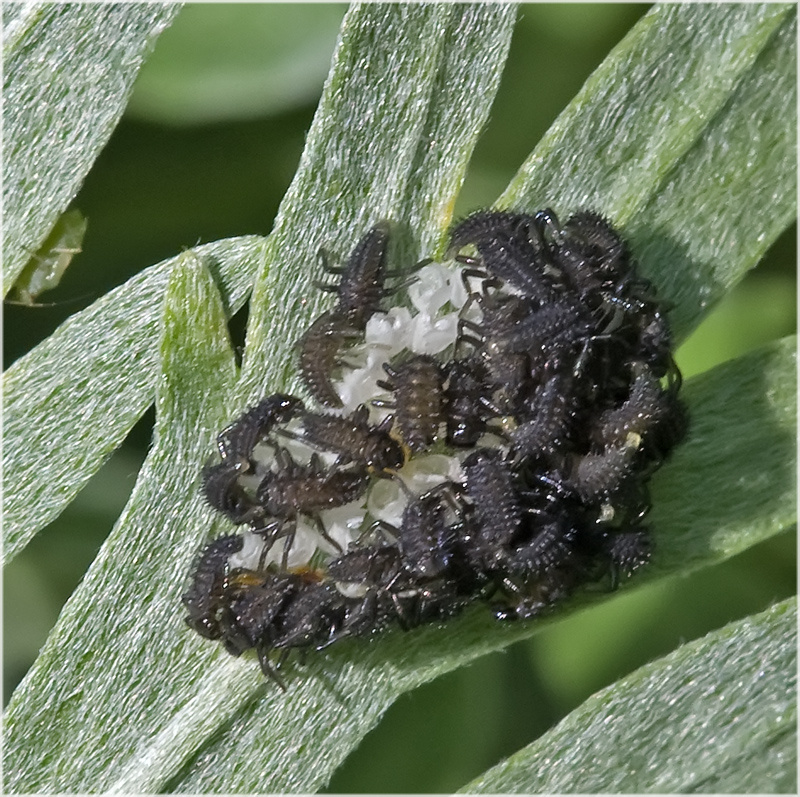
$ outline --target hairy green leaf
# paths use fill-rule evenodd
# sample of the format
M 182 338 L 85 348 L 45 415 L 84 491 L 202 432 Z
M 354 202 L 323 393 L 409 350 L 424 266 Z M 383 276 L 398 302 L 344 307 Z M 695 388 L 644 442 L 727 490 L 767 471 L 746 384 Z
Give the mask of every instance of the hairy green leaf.
M 115 450 L 152 401 L 159 369 L 157 343 L 161 301 L 175 258 L 151 267 L 67 320 L 54 334 L 12 365 L 4 375 L 3 560 L 8 563 L 40 529 L 55 518 Z M 226 313 L 232 314 L 244 303 L 256 270 L 263 258 L 264 238 L 251 236 L 215 242 L 193 250 L 211 267 L 224 293 Z
M 102 4 L 68 4 L 36 2 L 6 4 L 3 10 L 3 192 L 3 296 L 10 290 L 23 267 L 38 248 L 78 190 L 88 170 L 113 131 L 127 103 L 136 74 L 159 34 L 181 9 L 179 4 L 120 3 Z
M 534 210 L 548 205 L 564 215 L 586 206 L 606 214 L 623 232 L 661 296 L 673 302 L 672 323 L 678 339 L 685 337 L 715 302 L 753 267 L 796 216 L 796 7 L 788 4 L 656 5 L 604 61 L 537 146 L 497 204 Z
M 463 793 L 797 793 L 797 616 L 796 597 L 757 615 L 734 623 L 680 648 L 594 695 L 547 734 L 464 787 Z
M 6 780 L 16 790 L 191 791 L 309 791 L 319 787 L 400 694 L 484 654 L 531 635 L 556 618 L 535 624 L 501 625 L 478 609 L 449 625 L 346 642 L 289 670 L 287 694 L 264 682 L 252 655 L 236 659 L 181 627 L 179 597 L 192 553 L 214 524 L 196 496 L 198 471 L 224 418 L 265 393 L 297 384 L 291 357 L 292 340 L 323 305 L 312 287 L 316 249 L 322 242 L 343 255 L 368 225 L 386 216 L 397 222 L 392 259 L 407 263 L 440 247 L 469 153 L 485 117 L 505 52 L 514 11 L 505 6 L 387 5 L 356 5 L 349 13 L 300 168 L 268 241 L 253 295 L 243 376 L 236 384 L 219 301 L 195 254 L 186 253 L 175 268 L 164 312 L 163 377 L 155 367 L 125 392 L 158 388 L 157 439 L 126 510 L 7 711 Z M 659 558 L 645 578 L 656 578 L 719 561 L 777 532 L 791 522 L 791 499 L 786 494 L 794 462 L 785 455 L 793 431 L 795 357 L 789 341 L 692 379 L 685 390 L 694 422 L 689 442 L 653 480 L 659 515 L 654 514 Z M 639 156 L 626 178 L 645 186 L 646 202 L 631 208 L 622 226 L 635 233 L 665 182 L 656 189 L 648 176 L 661 157 L 672 175 L 721 118 L 736 131 L 753 116 L 737 116 L 741 95 L 763 89 L 763 74 L 776 75 L 794 49 L 789 7 L 659 6 L 627 38 L 630 97 L 656 78 L 634 70 L 638 46 L 644 58 L 654 25 L 664 52 L 689 53 L 682 39 L 704 19 L 715 24 L 719 41 L 710 53 L 703 86 L 719 72 L 723 94 L 714 123 L 701 122 L 678 161 L 669 154 L 683 134 L 677 109 L 701 97 L 675 80 L 678 99 L 660 121 L 663 138 L 642 138 L 654 151 Z M 758 522 L 745 523 L 731 511 L 691 521 L 708 501 L 708 492 L 683 495 L 683 470 L 729 491 L 752 478 L 755 439 L 777 446 L 777 457 L 756 460 L 766 471 L 761 491 L 745 492 L 740 509 Z M 714 170 L 696 170 L 692 188 L 715 203 L 721 232 L 738 223 L 739 207 L 720 206 L 712 186 L 741 166 L 742 149 L 720 147 Z M 771 231 L 742 229 L 743 251 L 710 246 L 713 268 L 736 276 Z M 601 70 L 578 110 L 601 134 L 606 94 L 626 73 Z M 557 210 L 567 207 L 558 193 L 582 184 L 579 172 L 551 183 L 548 198 L 524 197 L 524 174 L 502 201 L 533 208 L 554 196 Z M 711 292 L 710 271 L 675 259 L 675 280 L 690 286 L 681 299 Z M 594 146 L 581 166 L 588 179 L 609 152 Z M 680 229 L 690 235 L 701 209 L 683 204 Z M 213 374 L 194 361 L 205 346 L 218 368 Z M 749 52 L 733 78 L 726 71 L 734 53 Z M 786 180 L 776 182 L 775 201 L 786 208 Z M 64 421 L 56 402 L 42 402 L 33 420 L 49 409 Z M 659 285 L 665 284 L 644 254 L 644 267 Z M 576 135 L 574 153 L 591 146 Z M 759 172 L 770 167 L 758 146 Z M 774 146 L 774 136 L 763 135 L 762 146 Z M 749 422 L 733 435 L 731 423 Z M 690 307 L 680 329 L 689 328 Z
M 278 257 L 279 263 L 267 266 L 272 294 L 280 297 L 271 324 L 262 320 L 248 349 L 251 361 L 260 363 L 253 376 L 250 397 L 257 400 L 269 386 L 291 379 L 296 385 L 291 345 L 302 322 L 320 308 L 310 267 L 316 260 L 316 249 L 334 233 L 345 250 L 365 225 L 342 230 L 339 213 L 371 213 L 380 193 L 398 191 L 396 202 L 413 208 L 412 221 L 447 215 L 462 181 L 467 161 L 486 118 L 506 53 L 514 17 L 514 6 L 432 8 L 411 13 L 405 6 L 391 10 L 387 23 L 410 25 L 408 42 L 415 41 L 426 65 L 429 40 L 416 38 L 415 26 L 451 38 L 441 67 L 426 66 L 425 81 L 413 71 L 412 47 L 405 48 L 405 94 L 417 118 L 420 153 L 409 153 L 406 193 L 392 186 L 393 150 L 383 152 L 385 174 L 375 176 L 376 184 L 358 193 L 356 184 L 378 169 L 377 155 L 369 145 L 394 124 L 406 129 L 393 103 L 373 99 L 386 115 L 376 115 L 366 104 L 358 50 L 343 56 L 308 139 L 315 155 L 307 154 L 282 210 L 267 255 L 263 253 L 262 238 L 248 237 L 198 247 L 198 255 L 211 260 L 230 314 L 240 309 L 259 265 Z M 4 456 L 4 555 L 7 562 L 44 526 L 58 515 L 119 444 L 151 402 L 157 369 L 154 340 L 159 303 L 172 260 L 145 271 L 64 323 L 54 335 L 12 366 L 4 377 L 6 420 Z M 361 30 L 361 47 L 371 46 L 374 33 L 391 7 L 362 8 L 351 15 Z M 374 67 L 375 92 L 391 95 L 398 83 L 385 81 L 386 59 L 399 31 L 385 43 L 384 61 Z M 348 155 L 347 119 L 353 108 L 370 122 L 359 124 L 362 137 Z M 352 182 L 348 195 L 319 200 L 320 192 L 328 190 L 326 178 L 335 186 Z M 345 94 L 338 86 L 355 67 L 356 75 Z M 327 174 L 341 160 L 351 176 Z M 244 400 L 230 403 L 231 416 Z M 356 45 L 346 38 L 342 52 Z M 332 126 L 333 108 L 341 118 Z M 406 212 L 397 205 L 397 218 Z M 306 200 L 291 199 L 302 192 Z
M 203 260 L 193 251 L 180 256 L 172 269 L 155 339 L 163 364 L 156 392 L 157 419 L 154 442 L 127 507 L 84 580 L 66 606 L 32 672 L 16 692 L 6 716 L 6 789 L 18 791 L 106 791 L 134 761 L 151 780 L 140 780 L 137 791 L 153 790 L 163 769 L 153 759 L 156 749 L 142 750 L 160 730 L 168 732 L 184 704 L 187 683 L 194 683 L 208 651 L 200 651 L 188 634 L 178 632 L 177 612 L 186 569 L 196 550 L 197 535 L 208 535 L 213 523 L 210 510 L 202 506 L 197 465 L 204 460 L 224 417 L 224 398 L 236 376 L 222 302 Z M 217 713 L 219 723 L 228 716 L 222 708 Z M 191 534 L 187 534 L 187 518 L 192 518 Z M 45 700 L 31 715 L 31 706 Z

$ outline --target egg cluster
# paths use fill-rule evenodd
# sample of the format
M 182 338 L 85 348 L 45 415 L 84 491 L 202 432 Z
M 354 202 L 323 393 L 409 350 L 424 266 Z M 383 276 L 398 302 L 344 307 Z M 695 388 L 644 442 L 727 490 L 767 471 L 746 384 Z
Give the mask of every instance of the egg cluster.
M 297 342 L 300 375 L 309 393 L 323 410 L 287 394 L 271 394 L 238 418 L 218 436 L 219 461 L 202 471 L 207 502 L 243 530 L 212 541 L 198 556 L 184 601 L 189 626 L 208 639 L 219 639 L 233 656 L 255 648 L 265 674 L 282 683 L 276 671 L 291 650 L 321 649 L 339 640 L 444 620 L 475 602 L 488 603 L 498 620 L 523 619 L 541 615 L 583 585 L 602 581 L 612 587 L 650 560 L 652 541 L 644 519 L 650 507 L 647 480 L 686 433 L 687 421 L 665 313 L 649 282 L 639 276 L 625 243 L 602 216 L 582 210 L 561 225 L 552 210 L 535 213 L 478 211 L 453 227 L 445 261 L 420 263 L 411 274 L 392 274 L 385 266 L 391 225 L 382 221 L 361 238 L 343 268 L 324 267 L 336 276 L 334 309 L 320 315 Z

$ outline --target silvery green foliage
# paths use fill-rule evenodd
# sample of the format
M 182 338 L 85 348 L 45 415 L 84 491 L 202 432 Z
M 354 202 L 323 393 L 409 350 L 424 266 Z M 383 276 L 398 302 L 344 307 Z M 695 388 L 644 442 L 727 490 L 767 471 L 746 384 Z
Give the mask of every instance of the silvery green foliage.
M 285 694 L 266 688 L 254 660 L 231 658 L 182 627 L 179 606 L 187 569 L 201 542 L 220 531 L 186 473 L 198 473 L 222 424 L 266 391 L 293 388 L 290 344 L 324 304 L 313 288 L 316 247 L 322 242 L 344 252 L 372 218 L 393 217 L 408 224 L 394 255 L 406 261 L 440 250 L 470 153 L 486 118 L 508 47 L 515 11 L 511 6 L 364 4 L 349 11 L 304 155 L 268 240 L 249 238 L 209 244 L 144 272 L 70 320 L 6 373 L 6 552 L 10 556 L 68 504 L 155 397 L 156 437 L 129 503 L 7 710 L 4 771 L 7 791 L 310 791 L 319 787 L 402 693 L 476 658 L 534 633 L 542 624 L 502 627 L 472 614 L 443 629 L 429 628 L 314 657 Z M 661 294 L 675 301 L 675 330 L 683 338 L 720 295 L 742 278 L 795 215 L 794 123 L 795 11 L 793 5 L 656 5 L 608 57 L 528 159 L 499 203 L 532 209 L 549 203 L 560 213 L 590 203 L 620 226 Z M 694 421 L 692 437 L 655 479 L 653 525 L 663 557 L 641 580 L 708 566 L 790 527 L 794 521 L 795 357 L 793 341 L 783 341 L 699 376 L 685 386 Z M 45 149 L 38 165 L 56 185 L 68 185 L 52 213 L 60 214 L 92 161 L 86 157 L 76 178 L 57 150 Z M 225 321 L 243 302 L 250 284 L 253 291 L 244 369 L 237 374 Z M 730 700 L 747 699 L 734 674 L 726 679 L 726 698 L 706 718 L 709 740 L 728 726 Z M 753 739 L 765 749 L 774 703 L 756 701 Z M 755 632 L 747 665 L 783 649 Z M 39 220 L 37 238 L 15 237 L 16 261 L 49 231 Z M 25 52 L 8 39 L 4 56 L 23 59 L 5 78 L 23 74 Z M 759 790 L 786 788 L 788 779 L 764 774 Z M 793 666 L 782 652 L 784 695 L 791 694 Z M 32 20 L 32 31 L 43 38 L 52 24 L 46 14 Z M 616 773 L 602 770 L 594 787 L 612 791 Z M 793 749 L 780 752 L 789 772 Z M 557 756 L 556 744 L 536 754 Z M 722 778 L 713 788 L 734 787 Z

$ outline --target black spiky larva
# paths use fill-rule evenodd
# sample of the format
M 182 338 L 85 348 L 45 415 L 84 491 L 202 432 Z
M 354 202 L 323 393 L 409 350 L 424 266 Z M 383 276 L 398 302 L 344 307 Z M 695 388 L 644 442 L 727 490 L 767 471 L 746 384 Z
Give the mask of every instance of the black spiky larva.
M 574 393 L 570 390 L 572 379 L 562 374 L 555 374 L 536 388 L 526 405 L 522 408 L 524 413 L 522 422 L 508 434 L 518 463 L 522 458 L 533 457 L 546 458 L 562 449 L 567 442 L 571 431 L 571 424 L 576 408 Z
M 419 452 L 431 446 L 438 439 L 439 428 L 444 421 L 443 390 L 445 375 L 441 364 L 430 355 L 418 354 L 397 365 L 383 364 L 383 368 L 389 377 L 389 381 L 377 380 L 378 386 L 393 393 L 393 401 L 374 400 L 373 405 L 395 409 L 394 420 L 400 437 L 412 452 Z
M 287 604 L 280 618 L 280 629 L 271 640 L 271 644 L 274 649 L 288 652 L 297 649 L 304 651 L 310 648 L 320 650 L 332 643 L 346 620 L 348 601 L 330 582 L 307 580 L 303 586 Z
M 653 540 L 647 529 L 639 528 L 609 533 L 605 538 L 603 547 L 610 563 L 612 588 L 616 588 L 619 583 L 620 577 L 628 577 L 651 560 L 653 549 Z
M 381 527 L 386 528 L 397 540 L 400 550 L 404 569 L 416 580 L 423 582 L 446 575 L 451 553 L 448 548 L 452 535 L 448 534 L 445 508 L 441 493 L 433 492 L 420 496 L 414 496 L 401 480 L 397 480 L 408 496 L 399 527 L 381 523 Z
M 378 426 L 368 425 L 369 409 L 364 405 L 360 405 L 352 415 L 345 417 L 305 411 L 302 415 L 302 431 L 297 437 L 316 449 L 338 454 L 340 462 L 362 463 L 372 473 L 379 476 L 388 475 L 401 468 L 405 463 L 407 454 L 403 445 L 388 434 L 394 419 L 390 415 Z
M 558 267 L 565 273 L 572 285 L 585 300 L 594 294 L 603 292 L 627 277 L 630 271 L 630 259 L 627 246 L 605 218 L 595 212 L 587 210 L 572 215 L 561 227 L 555 214 L 551 214 L 551 224 L 560 231 L 560 244 L 552 250 Z
M 605 499 L 622 489 L 626 483 L 634 474 L 634 465 L 641 442 L 640 436 L 630 432 L 624 444 L 609 447 L 598 453 L 589 453 L 576 457 L 569 481 L 584 501 Z
M 514 351 L 513 346 L 517 327 L 531 312 L 530 302 L 523 297 L 513 296 L 501 298 L 477 293 L 471 295 L 462 309 L 457 344 L 468 343 L 474 347 L 476 356 L 482 359 L 488 372 L 488 379 L 493 388 L 499 389 L 508 403 L 514 406 L 521 391 L 526 390 L 531 376 L 530 359 L 526 351 Z M 466 309 L 472 301 L 478 303 L 483 316 L 479 324 L 464 317 Z
M 480 210 L 474 212 L 451 226 L 449 234 L 449 242 L 445 257 L 450 259 L 466 246 L 495 237 L 499 234 L 513 235 L 526 234 L 530 216 L 512 211 Z
M 636 374 L 628 395 L 624 402 L 617 408 L 605 411 L 600 417 L 597 432 L 598 441 L 604 445 L 618 445 L 624 442 L 631 432 L 643 436 L 667 413 L 668 407 L 665 401 L 665 394 L 658 381 L 649 369 L 637 364 L 634 369 Z
M 243 568 L 233 571 L 229 576 L 223 599 L 223 607 L 220 615 L 221 639 L 228 653 L 236 657 L 251 649 L 256 650 L 263 674 L 276 682 L 281 689 L 287 689 L 269 658 L 273 648 L 272 641 L 276 635 L 277 623 L 286 606 L 302 587 L 303 578 L 291 573 L 277 573 L 270 571 L 255 571 Z
M 323 406 L 340 408 L 344 405 L 333 385 L 332 377 L 335 369 L 341 365 L 340 354 L 344 346 L 360 339 L 370 317 L 380 309 L 380 302 L 387 292 L 384 286 L 386 275 L 385 260 L 389 234 L 389 223 L 383 220 L 370 229 L 357 244 L 344 267 L 339 269 L 327 265 L 324 250 L 319 250 L 325 270 L 341 276 L 337 285 L 319 285 L 321 289 L 336 293 L 338 300 L 334 308 L 318 317 L 296 343 L 299 354 L 300 373 L 309 392 Z
M 294 461 L 287 449 L 279 448 L 276 453 L 277 469 L 266 474 L 258 487 L 257 498 L 268 515 L 291 520 L 299 514 L 312 515 L 324 510 L 344 505 L 361 497 L 367 489 L 368 477 L 365 466 L 358 466 L 347 469 L 328 469 L 323 466 L 317 455 L 313 455 L 308 465 L 302 465 Z
M 188 626 L 204 637 L 210 639 L 218 639 L 222 633 L 219 623 L 219 614 L 230 557 L 242 550 L 243 538 L 236 535 L 227 535 L 211 542 L 202 550 L 194 565 L 192 581 L 189 589 L 182 597 L 182 601 L 189 612 L 185 620 Z
M 536 531 L 530 540 L 516 547 L 508 559 L 509 572 L 523 576 L 528 579 L 542 577 L 554 569 L 569 566 L 575 558 L 577 530 L 569 516 L 547 518 L 543 521 L 540 517 L 529 518 L 528 523 L 535 524 Z
M 254 497 L 243 487 L 239 480 L 242 471 L 236 465 L 226 460 L 215 465 L 204 467 L 202 472 L 203 486 L 203 493 L 209 505 L 227 517 L 235 524 L 239 525 L 257 520 L 263 512 Z
M 448 445 L 458 448 L 470 448 L 476 445 L 481 436 L 487 431 L 487 421 L 501 413 L 491 400 L 492 387 L 489 381 L 487 367 L 477 355 L 463 359 L 450 361 L 446 368 L 447 377 L 444 392 L 444 412 L 446 424 L 445 440 Z
M 276 424 L 288 423 L 302 408 L 302 403 L 299 399 L 289 395 L 277 393 L 263 399 L 256 405 L 248 409 L 218 435 L 217 440 L 218 449 L 224 462 L 241 469 L 249 469 L 254 448 L 262 440 L 266 439 Z
M 514 287 L 538 304 L 550 302 L 558 296 L 559 274 L 552 269 L 551 260 L 538 229 L 541 223 L 539 218 L 525 214 L 502 211 L 478 211 L 454 226 L 450 234 L 449 256 L 455 255 L 464 247 L 470 244 L 474 245 L 479 255 L 477 260 L 462 257 L 456 258 L 468 265 L 478 267 L 490 275 Z
M 380 309 L 380 302 L 388 293 L 384 286 L 386 275 L 386 252 L 389 238 L 390 226 L 389 222 L 384 220 L 375 225 L 362 237 L 353 250 L 345 266 L 340 269 L 329 267 L 325 261 L 324 250 L 320 252 L 326 271 L 340 275 L 339 285 L 320 285 L 321 289 L 336 292 L 338 299 L 336 311 L 345 317 L 349 323 L 359 331 L 364 329 L 369 318 Z
M 507 547 L 518 532 L 522 516 L 522 509 L 511 469 L 505 460 L 502 453 L 496 449 L 478 448 L 463 461 L 462 466 L 465 475 L 464 492 L 471 504 L 467 525 L 474 535 L 473 546 L 477 558 L 487 569 L 494 569 L 506 559 Z

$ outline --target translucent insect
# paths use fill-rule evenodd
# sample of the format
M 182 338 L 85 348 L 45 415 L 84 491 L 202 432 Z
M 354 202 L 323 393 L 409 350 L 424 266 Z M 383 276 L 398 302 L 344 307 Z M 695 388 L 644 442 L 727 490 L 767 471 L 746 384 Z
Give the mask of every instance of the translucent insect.
M 346 343 L 356 341 L 360 336 L 360 332 L 340 309 L 335 309 L 319 316 L 298 341 L 300 373 L 304 383 L 311 394 L 321 405 L 332 407 L 342 407 L 342 400 L 333 385 L 333 375 L 335 370 L 342 365 L 340 354 Z

